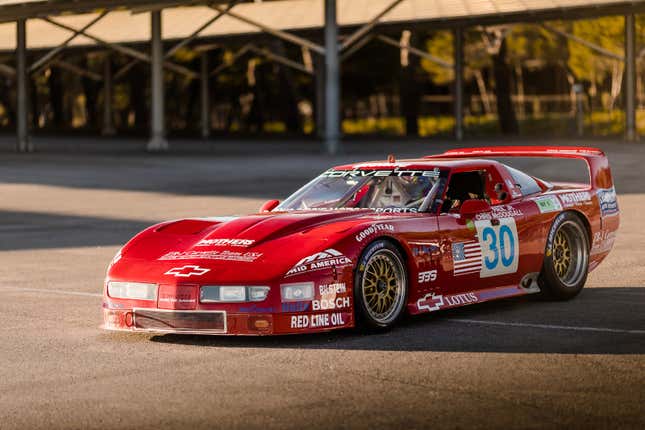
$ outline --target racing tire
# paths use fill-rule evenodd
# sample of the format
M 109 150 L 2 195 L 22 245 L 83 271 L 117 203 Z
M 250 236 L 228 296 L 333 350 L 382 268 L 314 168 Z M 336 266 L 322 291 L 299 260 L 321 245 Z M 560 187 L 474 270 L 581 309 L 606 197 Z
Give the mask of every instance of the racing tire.
M 587 278 L 589 262 L 589 235 L 579 216 L 571 212 L 562 212 L 554 220 L 548 235 L 543 266 L 539 278 L 539 283 L 543 296 L 549 299 L 562 300 L 567 300 L 576 296 L 583 288 Z
M 408 276 L 404 258 L 398 248 L 388 240 L 376 240 L 367 246 L 358 261 L 354 279 L 354 298 L 357 326 L 368 331 L 380 331 L 389 329 L 402 317 L 407 302 L 408 286 Z

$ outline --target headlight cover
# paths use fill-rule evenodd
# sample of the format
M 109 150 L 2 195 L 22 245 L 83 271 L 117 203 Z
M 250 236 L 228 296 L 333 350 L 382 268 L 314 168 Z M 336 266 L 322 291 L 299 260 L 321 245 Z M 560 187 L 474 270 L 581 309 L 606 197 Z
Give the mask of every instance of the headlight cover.
M 200 289 L 200 302 L 205 303 L 231 303 L 254 302 L 259 302 L 266 299 L 271 288 L 267 286 L 202 286 Z
M 157 284 L 132 282 L 108 281 L 108 295 L 112 298 L 129 299 L 155 301 L 157 298 Z
M 313 300 L 314 296 L 314 282 L 302 282 L 298 283 L 282 284 L 281 287 L 281 292 L 282 302 L 287 302 L 306 301 Z

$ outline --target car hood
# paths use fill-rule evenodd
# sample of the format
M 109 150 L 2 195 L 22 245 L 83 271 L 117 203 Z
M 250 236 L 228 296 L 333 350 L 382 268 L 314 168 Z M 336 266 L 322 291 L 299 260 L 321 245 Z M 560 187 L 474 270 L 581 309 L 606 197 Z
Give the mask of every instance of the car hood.
M 168 281 L 168 277 L 186 281 L 253 282 L 281 277 L 301 259 L 316 252 L 330 248 L 356 226 L 388 218 L 371 210 L 341 210 L 337 211 L 308 211 L 265 213 L 238 217 L 189 219 L 174 221 L 155 226 L 141 233 L 123 248 L 119 261 L 111 269 L 110 277 L 132 280 L 158 281 L 157 276 Z M 209 270 L 203 274 L 186 276 L 179 269 L 174 272 L 178 276 L 165 274 L 188 265 L 195 265 Z

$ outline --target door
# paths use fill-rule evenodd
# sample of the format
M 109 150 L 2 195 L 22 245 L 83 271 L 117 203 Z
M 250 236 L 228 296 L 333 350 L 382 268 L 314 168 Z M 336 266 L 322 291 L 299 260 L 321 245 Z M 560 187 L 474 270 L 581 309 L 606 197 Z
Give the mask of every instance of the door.
M 522 276 L 520 272 L 521 240 L 520 233 L 525 216 L 511 198 L 501 177 L 492 165 L 474 170 L 455 172 L 451 176 L 439 219 L 439 230 L 446 243 L 443 247 L 451 250 L 444 255 L 443 265 L 451 272 L 451 292 L 462 293 L 519 283 Z M 472 213 L 463 213 L 463 203 L 468 200 L 479 200 L 481 209 Z

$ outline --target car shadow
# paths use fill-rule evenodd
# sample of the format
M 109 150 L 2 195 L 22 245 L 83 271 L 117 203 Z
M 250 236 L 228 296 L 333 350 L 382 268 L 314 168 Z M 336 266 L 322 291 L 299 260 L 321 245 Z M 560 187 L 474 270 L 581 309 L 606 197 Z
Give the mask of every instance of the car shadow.
M 645 288 L 612 288 L 586 288 L 576 299 L 565 302 L 551 302 L 532 297 L 515 298 L 406 318 L 390 331 L 366 334 L 357 329 L 349 329 L 325 333 L 263 337 L 240 337 L 177 335 L 151 336 L 153 342 L 224 348 L 268 348 L 355 350 L 378 351 L 410 351 L 524 353 L 597 354 L 645 354 Z

